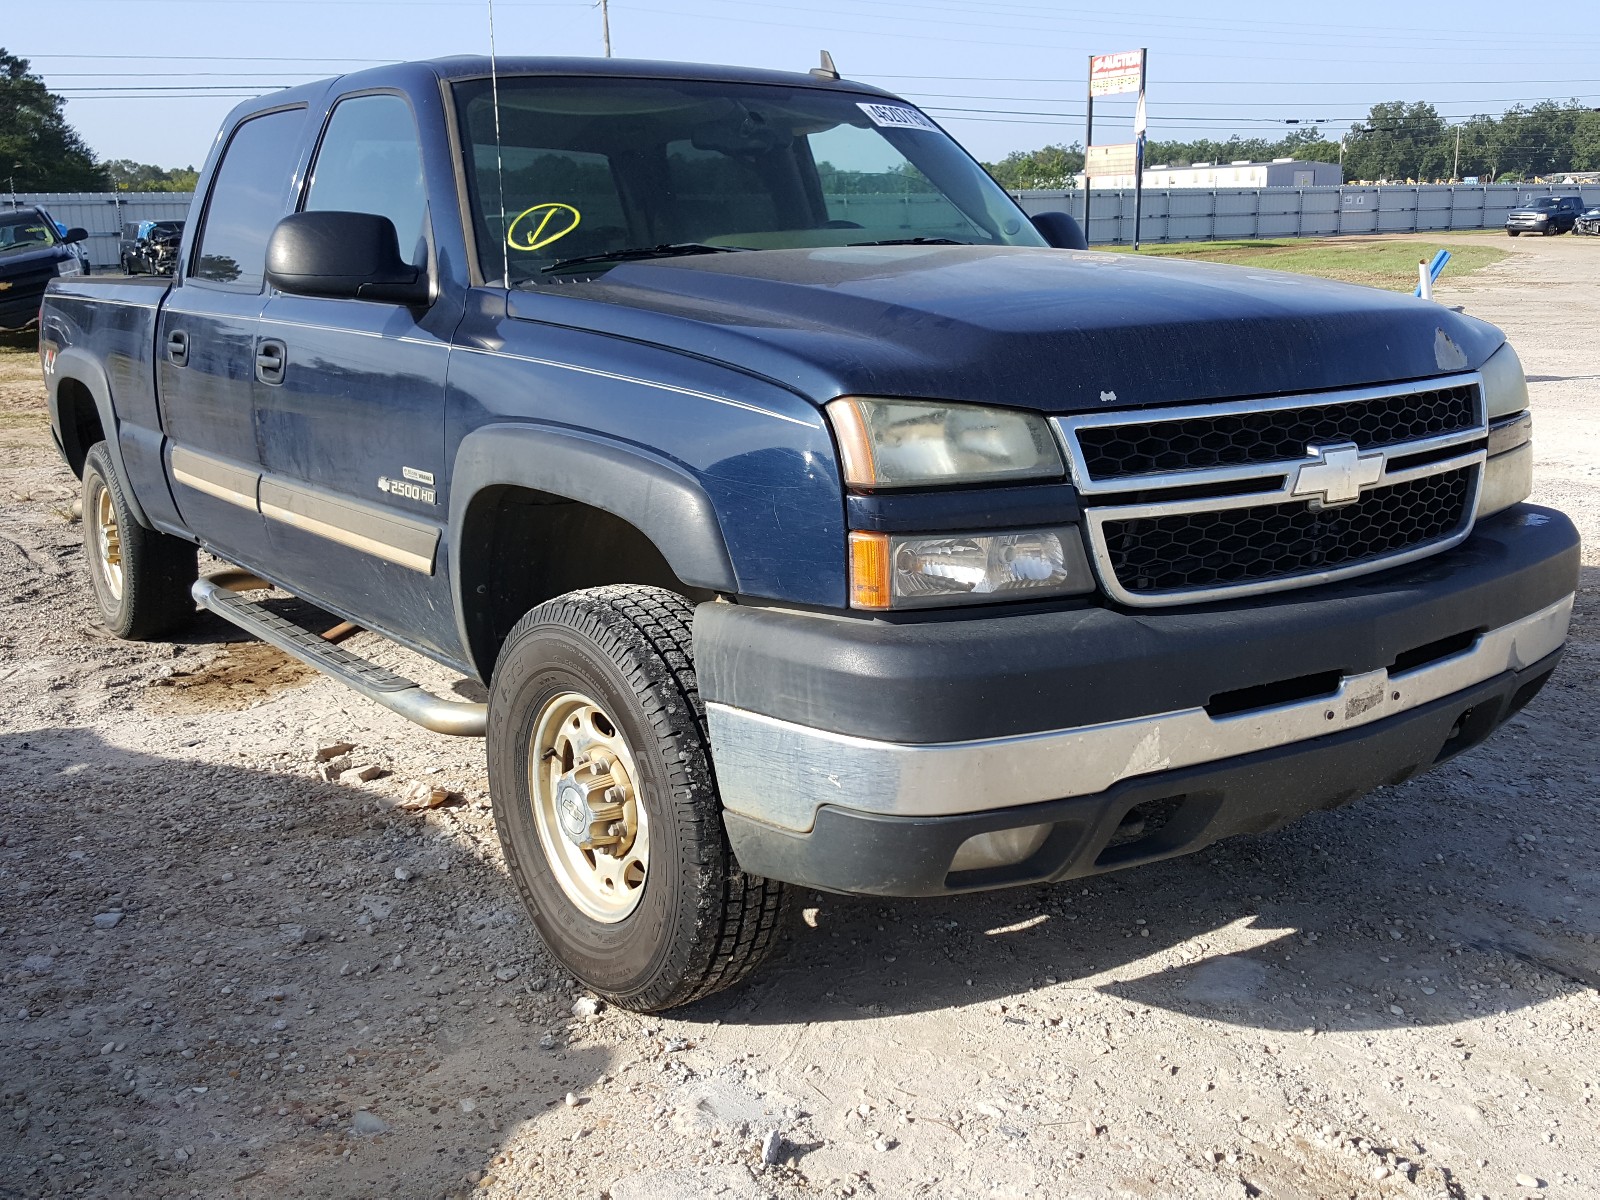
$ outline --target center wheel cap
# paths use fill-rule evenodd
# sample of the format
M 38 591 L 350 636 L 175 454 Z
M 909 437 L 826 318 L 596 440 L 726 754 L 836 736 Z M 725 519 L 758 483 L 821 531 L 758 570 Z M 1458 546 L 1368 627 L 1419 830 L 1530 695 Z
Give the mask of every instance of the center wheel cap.
M 571 779 L 561 780 L 557 790 L 557 808 L 559 821 L 564 834 L 573 845 L 579 846 L 587 839 L 590 822 L 590 814 L 584 789 Z

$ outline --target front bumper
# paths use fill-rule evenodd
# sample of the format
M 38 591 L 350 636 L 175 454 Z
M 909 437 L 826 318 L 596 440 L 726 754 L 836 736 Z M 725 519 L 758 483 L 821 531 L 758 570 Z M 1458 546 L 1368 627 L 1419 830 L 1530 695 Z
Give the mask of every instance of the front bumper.
M 729 837 L 746 871 L 833 890 L 891 895 L 933 894 L 1058 878 L 1184 853 L 1230 833 L 1262 829 L 1410 776 L 1481 740 L 1543 685 L 1563 645 L 1577 574 L 1577 533 L 1559 513 L 1523 505 L 1484 523 L 1462 547 L 1419 564 L 1288 597 L 1151 614 L 1096 609 L 898 625 L 709 605 L 696 618 L 697 657 Z

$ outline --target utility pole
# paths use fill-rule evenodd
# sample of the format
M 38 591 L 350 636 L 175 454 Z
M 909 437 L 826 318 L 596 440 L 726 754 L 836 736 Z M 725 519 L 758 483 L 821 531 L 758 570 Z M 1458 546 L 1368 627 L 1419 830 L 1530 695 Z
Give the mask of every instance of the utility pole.
M 602 29 L 604 52 L 605 57 L 610 58 L 612 53 L 609 23 L 608 0 L 597 0 L 597 7 L 599 8 L 602 20 Z
M 1456 130 L 1454 163 L 1451 177 L 1453 182 L 1460 179 L 1459 167 L 1461 132 L 1461 125 L 1457 125 Z
M 1090 216 L 1093 180 L 1088 170 L 1093 143 L 1093 115 L 1094 103 L 1093 74 L 1094 54 L 1088 56 L 1089 65 L 1087 91 L 1086 116 L 1086 128 L 1084 144 L 1085 154 L 1085 164 L 1082 176 L 1084 198 L 1083 215 L 1083 231 L 1086 243 L 1090 241 Z

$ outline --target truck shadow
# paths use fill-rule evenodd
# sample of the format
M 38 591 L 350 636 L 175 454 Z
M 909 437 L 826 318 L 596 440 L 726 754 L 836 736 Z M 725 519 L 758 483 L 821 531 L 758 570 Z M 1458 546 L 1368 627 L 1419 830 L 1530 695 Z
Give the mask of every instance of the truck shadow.
M 611 1062 L 606 1047 L 567 1033 L 573 996 L 541 951 L 511 887 L 495 865 L 441 844 L 452 817 L 383 811 L 375 794 L 294 774 L 169 759 L 119 748 L 85 729 L 43 728 L 0 735 L 0 878 L 0 965 L 5 985 L 0 1025 L 0 1095 L 19 1116 L 0 1160 L 0 1196 L 62 1194 L 76 1186 L 93 1195 L 248 1197 L 285 1195 L 430 1197 L 461 1192 L 505 1159 L 508 1137 L 596 1085 Z M 68 1143 L 84 1148 L 60 1164 L 49 1157 Z M 121 914 L 99 929 L 94 916 Z

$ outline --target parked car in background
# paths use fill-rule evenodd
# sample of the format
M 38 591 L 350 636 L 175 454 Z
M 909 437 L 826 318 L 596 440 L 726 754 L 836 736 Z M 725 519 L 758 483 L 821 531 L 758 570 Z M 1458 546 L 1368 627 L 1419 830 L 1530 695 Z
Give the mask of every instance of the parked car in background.
M 1515 209 L 1508 213 L 1505 226 L 1508 236 L 1514 237 L 1524 232 L 1541 234 L 1547 236 L 1572 231 L 1584 207 L 1581 197 L 1544 197 L 1524 198 Z
M 78 262 L 82 274 L 87 275 L 92 274 L 92 265 L 87 249 L 82 242 L 66 242 L 69 230 L 65 223 L 58 221 L 52 221 L 58 235 L 67 245 Z
M 119 250 L 119 259 L 124 273 L 168 275 L 173 274 L 184 226 L 183 220 L 148 220 L 124 223 Z
M 1574 227 L 1574 232 L 1578 234 L 1600 236 L 1600 206 L 1596 206 L 1583 213 L 1576 221 Z
M 58 232 L 58 226 L 44 209 L 32 206 L 0 209 L 0 330 L 22 329 L 34 322 L 48 283 L 59 276 L 76 276 L 85 274 L 74 246 L 88 235 L 81 227 Z

